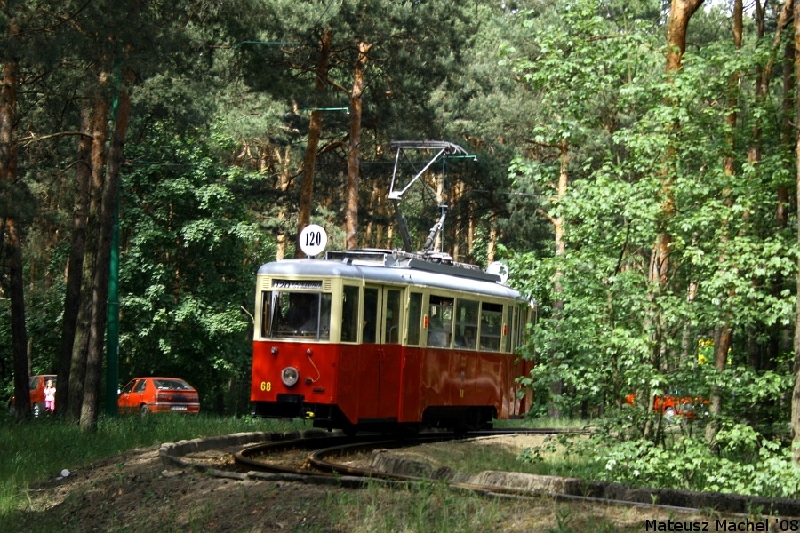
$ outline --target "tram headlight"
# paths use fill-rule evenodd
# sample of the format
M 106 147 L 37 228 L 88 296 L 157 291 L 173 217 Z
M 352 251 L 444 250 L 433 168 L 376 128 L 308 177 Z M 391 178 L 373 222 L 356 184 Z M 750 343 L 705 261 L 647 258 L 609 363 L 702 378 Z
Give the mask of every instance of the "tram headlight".
M 285 386 L 290 387 L 294 386 L 298 382 L 299 378 L 299 373 L 297 369 L 293 367 L 286 367 L 282 372 L 282 380 Z

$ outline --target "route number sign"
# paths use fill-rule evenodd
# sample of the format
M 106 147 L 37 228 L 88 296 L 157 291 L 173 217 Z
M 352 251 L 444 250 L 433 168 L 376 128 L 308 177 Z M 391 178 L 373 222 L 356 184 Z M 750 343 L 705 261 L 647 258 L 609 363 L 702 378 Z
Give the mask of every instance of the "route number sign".
M 315 225 L 309 225 L 302 229 L 299 238 L 299 244 L 302 251 L 309 257 L 315 257 L 321 253 L 325 248 L 327 244 L 327 235 L 325 231 L 321 226 Z
M 508 279 L 508 267 L 503 263 L 498 261 L 494 261 L 486 267 L 486 272 L 490 274 L 500 275 L 500 283 L 505 284 Z

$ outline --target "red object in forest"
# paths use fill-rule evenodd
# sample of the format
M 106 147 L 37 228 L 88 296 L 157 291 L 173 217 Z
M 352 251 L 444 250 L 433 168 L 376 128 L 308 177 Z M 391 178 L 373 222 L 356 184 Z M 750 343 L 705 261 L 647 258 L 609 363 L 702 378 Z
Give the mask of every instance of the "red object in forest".
M 139 413 L 143 416 L 157 412 L 198 413 L 200 409 L 199 396 L 197 390 L 181 378 L 167 377 L 141 377 L 133 379 L 123 388 L 118 397 L 118 407 L 121 414 Z

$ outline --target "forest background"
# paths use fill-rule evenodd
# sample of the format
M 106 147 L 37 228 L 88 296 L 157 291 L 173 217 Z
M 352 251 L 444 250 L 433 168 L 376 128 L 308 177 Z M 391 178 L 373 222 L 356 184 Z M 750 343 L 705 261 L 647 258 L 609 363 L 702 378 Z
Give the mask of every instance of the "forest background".
M 311 222 L 326 227 L 330 248 L 401 248 L 387 191 L 395 164 L 391 140 L 445 139 L 466 149 L 474 158 L 441 158 L 402 201 L 414 244 L 420 248 L 444 203 L 449 211 L 439 245 L 457 260 L 485 265 L 500 258 L 510 266 L 512 284 L 537 299 L 539 319 L 525 353 L 537 366 L 522 382 L 535 390 L 533 415 L 592 419 L 597 432 L 586 442 L 608 480 L 797 497 L 800 481 L 792 444 L 800 424 L 798 319 L 798 90 L 800 6 L 791 1 L 527 0 L 523 1 L 375 0 L 80 1 L 0 0 L 2 81 L 0 100 L 0 309 L 0 386 L 27 402 L 27 374 L 59 373 L 58 410 L 89 431 L 95 427 L 103 405 L 107 309 L 119 317 L 119 384 L 138 374 L 177 374 L 199 387 L 208 411 L 247 415 L 253 276 L 259 264 L 294 254 L 298 231 Z M 676 424 L 652 409 L 652 396 L 673 392 L 710 400 L 698 407 L 703 419 Z M 402 160 L 405 179 L 424 166 L 432 155 L 421 151 Z M 110 264 L 118 274 L 119 301 L 108 299 Z

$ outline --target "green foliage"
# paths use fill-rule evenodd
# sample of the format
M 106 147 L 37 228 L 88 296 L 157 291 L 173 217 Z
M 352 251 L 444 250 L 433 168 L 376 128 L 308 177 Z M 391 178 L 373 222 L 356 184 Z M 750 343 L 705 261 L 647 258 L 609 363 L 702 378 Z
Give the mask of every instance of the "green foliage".
M 755 122 L 769 107 L 738 89 L 738 108 L 729 107 L 732 75 L 757 69 L 767 57 L 751 43 L 739 50 L 719 42 L 684 56 L 684 69 L 670 81 L 654 74 L 663 61 L 648 25 L 599 8 L 613 3 L 589 0 L 572 4 L 563 17 L 565 24 L 544 33 L 533 33 L 533 46 L 526 56 L 512 61 L 514 50 L 509 48 L 509 63 L 550 110 L 549 119 L 530 131 L 534 141 L 545 148 L 565 139 L 570 145 L 568 191 L 562 199 L 551 193 L 561 168 L 547 150 L 514 160 L 508 170 L 518 183 L 542 191 L 548 216 L 564 218 L 565 255 L 555 258 L 539 253 L 511 253 L 511 270 L 516 284 L 539 301 L 541 321 L 533 327 L 532 346 L 525 351 L 537 367 L 521 381 L 535 390 L 539 412 L 547 405 L 556 405 L 574 415 L 597 416 L 622 403 L 625 396 L 633 393 L 647 409 L 651 397 L 674 387 L 709 396 L 713 386 L 723 388 L 723 420 L 747 420 L 770 436 L 776 423 L 787 419 L 792 369 L 778 358 L 773 347 L 768 365 L 751 368 L 754 349 L 794 322 L 794 282 L 796 249 L 793 234 L 776 227 L 769 207 L 778 204 L 775 180 L 788 185 L 793 163 L 781 157 L 781 142 L 764 143 L 764 165 L 748 165 L 745 151 L 732 151 L 753 141 L 748 128 L 729 129 L 725 119 L 732 111 L 747 110 L 745 121 Z M 729 317 L 735 317 L 731 372 L 713 372 L 713 351 L 704 355 L 707 365 L 697 365 L 696 340 L 710 337 Z M 650 282 L 653 245 L 662 233 L 670 237 L 669 278 L 664 287 Z M 723 172 L 724 157 L 733 157 L 734 172 Z M 533 30 L 540 21 L 529 12 L 524 23 Z M 553 383 L 561 383 L 564 394 L 553 394 Z M 660 434 L 641 431 L 658 444 Z M 676 207 L 666 215 L 664 208 L 668 199 Z M 552 284 L 557 275 L 559 291 Z
M 720 492 L 755 496 L 796 498 L 800 492 L 800 468 L 793 463 L 789 449 L 776 440 L 763 440 L 750 426 L 742 424 L 727 424 L 719 434 L 719 442 L 724 445 L 721 454 L 712 453 L 703 439 L 692 435 L 691 426 L 673 424 L 661 444 L 639 439 L 625 426 L 632 416 L 629 410 L 623 410 L 596 427 L 590 436 L 562 436 L 548 441 L 541 447 L 525 449 L 517 458 L 527 464 L 548 464 L 552 474 L 578 476 L 589 479 L 622 483 L 631 487 L 651 487 Z
M 205 405 L 215 409 L 217 398 L 225 397 L 229 380 L 245 380 L 249 367 L 249 318 L 240 311 L 243 304 L 250 306 L 254 269 L 264 259 L 256 245 L 261 236 L 235 187 L 242 176 L 229 173 L 208 156 L 208 150 L 198 138 L 184 139 L 172 137 L 164 127 L 152 130 L 153 143 L 133 150 L 144 150 L 140 159 L 162 161 L 170 164 L 144 164 L 134 167 L 125 177 L 122 224 L 127 243 L 121 257 L 122 302 L 121 341 L 121 375 L 127 378 L 142 374 L 170 374 L 182 376 L 199 388 Z

